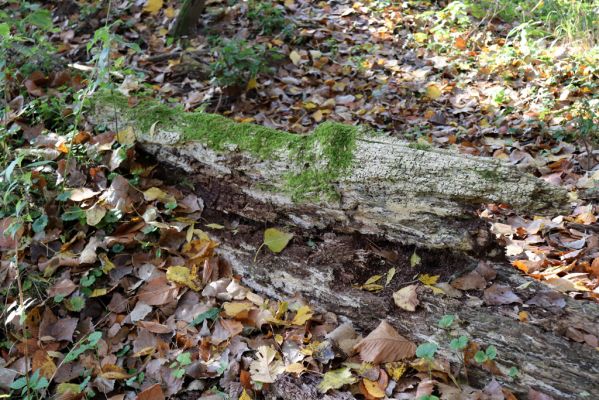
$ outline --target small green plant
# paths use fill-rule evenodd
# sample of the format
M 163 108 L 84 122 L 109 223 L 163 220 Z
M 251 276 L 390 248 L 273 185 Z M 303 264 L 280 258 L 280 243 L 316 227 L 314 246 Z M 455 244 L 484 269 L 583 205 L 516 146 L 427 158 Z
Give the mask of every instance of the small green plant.
M 247 16 L 255 28 L 256 33 L 264 35 L 270 35 L 285 30 L 290 25 L 285 15 L 283 8 L 268 1 L 257 1 L 253 0 L 248 3 L 248 11 Z
M 184 376 L 185 372 L 185 367 L 191 364 L 191 353 L 185 352 L 180 354 L 176 357 L 176 361 L 171 364 L 170 367 L 172 369 L 172 373 L 173 377 L 180 379 Z
M 497 352 L 495 346 L 491 345 L 487 347 L 485 351 L 480 350 L 475 354 L 474 359 L 477 363 L 482 364 L 488 361 L 494 360 L 497 356 Z
M 212 76 L 216 80 L 218 84 L 225 87 L 240 86 L 246 85 L 249 81 L 255 78 L 258 74 L 270 71 L 269 61 L 277 58 L 277 54 L 267 48 L 263 45 L 253 44 L 241 39 L 231 39 L 218 42 L 217 46 L 214 50 L 217 55 L 216 59 L 210 66 Z
M 49 383 L 48 379 L 45 377 L 40 375 L 40 370 L 38 369 L 30 376 L 25 375 L 16 380 L 10 385 L 10 389 L 20 393 L 19 398 L 26 400 L 32 400 L 42 398 L 39 392 L 43 391 L 48 387 Z

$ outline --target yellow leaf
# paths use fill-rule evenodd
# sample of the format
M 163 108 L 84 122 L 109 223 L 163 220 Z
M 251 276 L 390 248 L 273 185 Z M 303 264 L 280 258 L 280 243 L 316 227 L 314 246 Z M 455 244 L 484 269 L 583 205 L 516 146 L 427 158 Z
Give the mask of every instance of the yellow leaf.
M 175 202 L 175 198 L 167 193 L 156 187 L 152 187 L 143 192 L 144 198 L 147 202 L 148 201 L 158 200 L 165 203 Z
M 395 267 L 393 267 L 388 270 L 386 278 L 385 286 L 389 285 L 393 278 L 396 272 L 396 271 Z
M 212 229 L 216 229 L 218 230 L 226 228 L 222 225 L 214 223 L 210 223 L 212 224 L 206 224 L 205 226 Z
M 440 88 L 436 85 L 435 84 L 431 84 L 427 86 L 426 93 L 426 94 L 430 99 L 435 100 L 439 98 L 441 96 L 442 92 Z
M 236 302 L 232 303 L 231 302 L 227 302 L 223 304 L 223 307 L 226 315 L 230 317 L 235 317 L 241 313 L 245 311 L 249 311 L 253 307 L 252 304 L 240 302 Z
M 103 296 L 107 293 L 107 289 L 105 288 L 97 288 L 99 289 L 94 289 L 91 294 L 90 297 L 99 297 Z
M 192 276 L 190 269 L 184 266 L 172 266 L 167 268 L 166 276 L 167 280 L 182 285 L 186 286 L 190 288 L 195 291 L 199 291 L 200 289 L 193 281 L 196 277 Z
M 282 345 L 284 340 L 284 338 L 281 334 L 278 334 L 274 335 L 274 337 L 275 342 L 279 345 Z
M 297 313 L 292 322 L 293 325 L 302 325 L 306 323 L 313 315 L 313 312 L 309 306 L 305 305 L 298 309 Z
M 424 284 L 428 286 L 436 284 L 439 278 L 439 275 L 431 276 L 428 274 L 423 274 L 418 277 L 418 280 Z
M 284 3 L 285 7 L 289 8 L 293 8 L 295 5 L 294 0 L 284 0 Z
M 253 90 L 251 89 L 256 89 L 258 85 L 257 80 L 254 78 L 253 78 L 249 80 L 246 87 L 246 91 Z
M 323 114 L 321 110 L 318 110 L 312 114 L 312 118 L 316 121 L 314 122 L 321 122 L 323 118 Z
M 351 370 L 347 366 L 339 369 L 329 371 L 325 373 L 321 382 L 318 386 L 318 388 L 321 393 L 325 393 L 331 389 L 338 389 L 345 385 L 352 384 L 356 382 L 356 378 L 352 376 Z
M 175 15 L 175 11 L 173 7 L 169 7 L 165 9 L 165 13 L 164 13 L 167 18 L 172 19 Z
M 399 381 L 406 371 L 408 366 L 404 363 L 400 362 L 391 362 L 393 363 L 388 363 L 384 364 L 385 369 L 391 378 L 396 381 Z
M 81 393 L 81 389 L 79 384 L 63 383 L 62 383 L 57 386 L 56 390 L 57 394 L 63 395 L 64 394 L 69 393 L 73 394 L 77 394 Z
M 528 321 L 529 317 L 529 315 L 527 311 L 521 311 L 518 313 L 518 317 L 521 322 L 525 322 Z
M 163 5 L 163 0 L 146 0 L 146 2 L 143 8 L 143 11 L 151 14 L 155 14 L 159 12 Z
M 243 389 L 241 396 L 240 395 L 239 400 L 252 400 L 252 399 L 248 393 L 247 393 L 245 389 Z
M 426 33 L 419 32 L 414 34 L 414 40 L 418 43 L 423 43 L 427 40 L 428 36 Z
M 276 253 L 280 253 L 287 245 L 294 235 L 274 228 L 267 228 L 264 233 L 264 243 L 272 252 Z
M 125 129 L 118 132 L 116 137 L 118 142 L 123 145 L 133 145 L 135 142 L 136 137 L 132 127 L 130 126 L 126 128 Z
M 286 366 L 285 369 L 286 372 L 298 374 L 298 375 L 305 371 L 306 371 L 306 369 L 302 363 L 296 362 L 297 363 L 293 363 Z
M 421 260 L 420 255 L 419 257 L 415 251 L 414 252 L 410 258 L 410 264 L 412 268 L 420 264 Z
M 302 58 L 300 54 L 296 51 L 294 50 L 290 53 L 289 57 L 293 63 L 293 64 L 297 66 L 300 62 Z
M 369 395 L 370 395 L 375 398 L 381 398 L 385 397 L 385 392 L 378 386 L 378 382 L 369 380 L 369 379 L 364 378 L 363 381 L 364 386 Z
M 382 278 L 382 275 L 375 275 L 373 276 L 372 276 L 366 281 L 364 285 L 374 284 Z
M 107 274 L 112 270 L 116 267 L 115 266 L 108 258 L 107 254 L 105 253 L 101 253 L 97 255 L 100 260 L 102 265 L 102 271 L 106 274 Z

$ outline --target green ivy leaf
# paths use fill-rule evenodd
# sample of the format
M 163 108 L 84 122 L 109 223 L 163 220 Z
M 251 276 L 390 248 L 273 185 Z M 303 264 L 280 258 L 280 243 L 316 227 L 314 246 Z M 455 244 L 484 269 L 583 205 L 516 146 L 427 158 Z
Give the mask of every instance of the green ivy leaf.
M 496 358 L 497 352 L 495 346 L 491 345 L 486 349 L 485 353 L 488 359 L 492 360 Z
M 35 220 L 33 224 L 32 223 L 32 228 L 35 233 L 38 233 L 43 232 L 48 223 L 48 217 L 45 213 Z
M 203 323 L 206 319 L 212 320 L 216 319 L 216 318 L 220 312 L 219 308 L 214 307 L 200 314 L 192 321 L 190 325 L 193 326 Z
M 439 327 L 445 329 L 449 328 L 453 323 L 456 317 L 455 315 L 445 315 L 439 320 L 438 325 Z
M 459 351 L 465 349 L 468 343 L 468 337 L 463 335 L 458 338 L 453 339 L 450 343 L 450 348 L 455 351 Z
M 184 366 L 191 364 L 191 353 L 187 352 L 186 352 L 179 354 L 176 358 L 176 359 L 179 364 L 179 365 Z
M 438 349 L 438 345 L 434 343 L 428 342 L 429 343 L 424 343 L 418 346 L 416 352 L 416 356 L 423 359 L 432 360 L 434 357 Z
M 476 362 L 480 364 L 484 363 L 488 359 L 486 354 L 482 351 L 478 351 L 475 355 L 474 358 Z
M 508 376 L 511 376 L 509 377 L 514 378 L 519 375 L 519 371 L 518 368 L 514 367 L 511 367 L 508 372 Z

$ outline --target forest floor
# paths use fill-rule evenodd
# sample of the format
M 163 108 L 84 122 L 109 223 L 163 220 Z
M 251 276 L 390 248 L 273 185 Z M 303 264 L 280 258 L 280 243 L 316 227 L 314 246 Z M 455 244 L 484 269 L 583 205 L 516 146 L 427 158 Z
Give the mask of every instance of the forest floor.
M 188 110 L 198 109 L 301 134 L 327 120 L 366 125 L 423 146 L 449 148 L 465 154 L 497 158 L 568 190 L 572 212 L 562 215 L 517 215 L 505 204 L 482 205 L 479 211 L 515 269 L 580 302 L 599 300 L 599 239 L 598 218 L 599 155 L 595 149 L 599 140 L 599 49 L 596 44 L 550 37 L 540 26 L 508 19 L 499 9 L 473 6 L 466 2 L 315 2 L 286 0 L 282 3 L 210 1 L 196 35 L 176 42 L 167 35 L 177 13 L 178 1 L 136 1 L 113 1 L 101 6 L 83 1 L 45 2 L 41 8 L 27 2 L 10 2 L 0 12 L 6 108 L 0 133 L 3 194 L 0 213 L 0 295 L 4 333 L 0 353 L 0 397 L 76 399 L 100 394 L 104 398 L 153 400 L 171 396 L 207 399 L 268 397 L 269 387 L 283 375 L 303 377 L 331 396 L 410 399 L 511 399 L 516 397 L 494 379 L 518 379 L 517 367 L 502 375 L 494 367 L 497 349 L 456 335 L 456 351 L 463 352 L 464 366 L 488 370 L 488 381 L 456 385 L 462 371 L 436 356 L 433 343 L 413 343 L 383 323 L 360 343 L 360 332 L 341 324 L 331 310 L 314 310 L 307 299 L 275 299 L 250 291 L 218 254 L 218 239 L 242 244 L 243 223 L 204 209 L 204 201 L 179 178 L 176 184 L 135 148 L 135 138 L 129 128 L 114 132 L 86 120 L 87 102 L 97 90 L 118 90 L 133 104 L 149 96 Z M 411 285 L 396 282 L 406 272 L 394 267 L 350 284 L 397 298 L 398 312 L 414 312 L 422 288 L 444 295 L 466 292 L 496 304 L 512 305 L 522 324 L 531 318 L 512 287 L 498 295 L 484 263 L 475 271 L 457 279 L 442 265 L 437 276 L 418 272 L 418 265 L 435 263 L 417 249 L 396 265 L 414 269 Z M 252 231 L 248 242 L 266 252 L 293 251 L 295 238 L 284 227 Z M 592 351 L 599 351 L 598 333 L 571 326 L 564 335 Z M 450 329 L 460 323 L 458 315 L 445 315 L 438 324 Z M 561 307 L 559 295 L 542 299 L 547 307 Z M 383 352 L 405 361 L 380 363 Z M 550 399 L 531 387 L 528 399 Z M 319 245 L 308 238 L 303 248 Z M 378 260 L 390 257 L 379 249 Z M 385 347 L 390 340 L 402 346 Z

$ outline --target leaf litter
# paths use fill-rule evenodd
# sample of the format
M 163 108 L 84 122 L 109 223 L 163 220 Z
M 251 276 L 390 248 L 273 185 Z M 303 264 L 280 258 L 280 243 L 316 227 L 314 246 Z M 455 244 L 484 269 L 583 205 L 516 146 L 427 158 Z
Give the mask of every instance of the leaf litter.
M 138 399 L 162 399 L 188 387 L 207 394 L 206 381 L 245 398 L 254 398 L 264 385 L 283 373 L 325 372 L 319 389 L 324 392 L 357 384 L 364 395 L 375 399 L 404 376 L 406 366 L 390 365 L 412 356 L 416 346 L 384 322 L 363 340 L 351 327 L 333 327 L 306 304 L 263 299 L 239 282 L 218 256 L 218 243 L 198 228 L 204 200 L 156 181 L 131 148 L 135 140 L 126 129 L 118 132 L 81 131 L 73 142 L 109 162 L 92 166 L 64 159 L 68 144 L 50 130 L 40 130 L 13 116 L 9 123 L 19 123 L 29 148 L 44 151 L 57 163 L 53 173 L 70 188 L 63 205 L 46 209 L 47 217 L 31 227 L 35 238 L 21 254 L 23 266 L 42 274 L 38 289 L 49 298 L 29 305 L 26 321 L 7 319 L 12 332 L 25 325 L 32 337 L 7 336 L 17 344 L 8 364 L 0 369 L 2 389 L 25 371 L 27 354 L 33 354 L 33 363 L 47 379 L 57 382 L 57 393 L 80 393 L 80 374 L 91 371 L 88 386 L 105 394 L 136 393 Z M 543 141 L 535 140 L 541 121 L 552 129 L 562 126 L 573 131 L 578 113 L 569 109 L 596 85 L 597 69 L 590 63 L 567 54 L 548 63 L 540 61 L 549 54 L 528 54 L 532 62 L 517 69 L 499 60 L 505 50 L 527 51 L 527 42 L 505 41 L 506 24 L 492 25 L 488 36 L 478 32 L 465 34 L 456 25 L 442 55 L 436 54 L 428 44 L 445 45 L 420 16 L 419 5 L 406 4 L 379 9 L 368 3 L 338 4 L 285 2 L 284 9 L 298 25 L 299 44 L 261 35 L 253 39 L 278 47 L 290 60 L 278 66 L 275 77 L 259 76 L 242 95 L 225 97 L 225 113 L 236 119 L 305 133 L 324 118 L 350 123 L 358 122 L 399 134 L 441 147 L 453 147 L 464 153 L 499 158 L 569 189 L 575 205 L 571 214 L 548 217 L 515 215 L 506 205 L 489 205 L 479 213 L 488 220 L 516 268 L 560 291 L 580 298 L 599 299 L 599 264 L 596 205 L 587 196 L 599 181 L 596 168 L 579 149 L 546 136 Z M 189 61 L 185 53 L 168 44 L 163 29 L 172 21 L 176 3 L 152 0 L 139 3 L 118 16 L 130 22 L 122 33 L 130 38 L 149 31 L 149 46 L 142 56 L 125 52 L 129 63 L 139 65 L 158 93 L 193 109 L 202 103 L 222 112 L 210 81 L 191 77 L 179 85 L 177 71 Z M 457 298 L 464 291 L 482 291 L 486 304 L 501 305 L 523 302 L 510 288 L 491 283 L 495 276 L 483 267 L 447 283 L 425 274 L 417 279 L 426 287 Z M 312 348 L 332 340 L 350 357 L 356 349 L 365 361 L 385 366 L 363 379 L 364 367 L 319 363 Z M 34 73 L 22 83 L 31 97 L 45 96 L 61 84 L 77 88 L 82 78 L 60 70 L 45 81 Z M 66 57 L 73 57 L 90 37 L 81 26 L 76 34 L 62 36 Z M 264 244 L 276 253 L 283 251 L 293 236 L 277 229 L 264 233 Z M 562 307 L 563 298 L 543 291 L 526 303 L 543 307 Z M 389 284 L 395 272 L 365 279 L 364 290 L 380 291 Z M 0 235 L 0 250 L 11 251 L 26 232 L 22 227 L 13 236 Z M 449 389 L 424 378 L 416 386 L 420 395 Z M 203 38 L 191 38 L 191 48 L 201 49 L 190 58 L 211 59 Z M 597 337 L 571 327 L 569 337 L 596 345 Z M 14 274 L 3 257 L 2 287 L 10 287 Z M 190 357 L 181 377 L 176 377 L 170 365 Z M 241 18 L 224 30 L 246 31 L 251 27 Z M 120 89 L 134 96 L 141 86 L 125 81 Z M 153 65 L 147 58 L 169 52 L 175 55 Z M 496 382 L 483 390 L 487 396 L 500 395 Z M 417 306 L 416 287 L 411 284 L 408 303 Z M 556 99 L 554 111 L 539 112 L 540 106 Z M 0 234 L 10 228 L 11 218 L 0 219 Z M 236 17 L 248 10 L 231 7 L 224 12 Z M 205 227 L 220 230 L 226 228 L 216 220 Z M 416 267 L 421 261 L 415 250 L 409 263 Z M 531 389 L 530 397 L 549 398 Z M 297 336 L 312 334 L 309 344 Z M 502 117 L 508 106 L 513 110 L 507 119 Z M 301 359 L 290 348 L 303 350 Z M 498 79 L 500 70 L 510 81 Z M 355 46 L 373 41 L 374 46 Z M 329 330 L 323 337 L 313 333 Z M 400 42 L 406 51 L 396 51 Z

